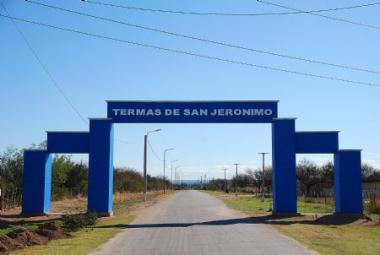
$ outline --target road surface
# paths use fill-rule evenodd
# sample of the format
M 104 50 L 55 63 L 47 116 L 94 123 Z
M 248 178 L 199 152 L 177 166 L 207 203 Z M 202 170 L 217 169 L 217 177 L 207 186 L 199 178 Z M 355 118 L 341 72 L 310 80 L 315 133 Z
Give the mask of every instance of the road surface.
M 180 191 L 170 198 L 143 210 L 135 220 L 129 225 L 123 226 L 125 229 L 115 237 L 107 242 L 102 249 L 92 254 L 101 255 L 121 254 L 132 255 L 172 255 L 176 254 L 187 255 L 193 254 L 216 255 L 243 255 L 247 254 L 252 255 L 256 254 L 260 255 L 285 254 L 293 255 L 316 254 L 295 241 L 281 234 L 268 225 L 258 223 L 251 220 L 239 212 L 226 207 L 222 201 L 205 193 L 197 191 Z

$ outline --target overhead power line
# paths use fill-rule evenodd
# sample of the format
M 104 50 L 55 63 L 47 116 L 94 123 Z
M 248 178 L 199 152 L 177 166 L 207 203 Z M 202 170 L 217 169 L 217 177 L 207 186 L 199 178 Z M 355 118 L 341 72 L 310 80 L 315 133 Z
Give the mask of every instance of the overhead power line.
M 368 7 L 380 4 L 380 2 L 377 2 L 365 4 L 350 6 L 316 10 L 304 11 L 298 10 L 300 11 L 282 12 L 272 12 L 250 13 L 242 13 L 220 12 L 207 12 L 189 11 L 179 10 L 159 9 L 147 8 L 135 6 L 114 4 L 100 1 L 90 0 L 80 0 L 83 2 L 100 5 L 130 10 L 137 11 L 152 12 L 168 14 L 190 15 L 199 16 L 220 16 L 243 17 L 265 16 L 286 15 L 293 15 L 307 13 L 315 13 L 337 11 L 346 10 L 359 8 Z
M 218 41 L 185 34 L 173 32 L 156 28 L 141 25 L 122 21 L 100 16 L 68 9 L 39 2 L 38 1 L 28 0 L 27 2 L 41 6 L 57 10 L 74 14 L 95 19 L 131 27 L 172 36 L 189 39 L 211 44 L 253 52 L 263 54 L 284 58 L 294 60 L 306 62 L 308 63 L 324 65 L 355 71 L 365 72 L 375 74 L 380 74 L 380 71 L 365 69 L 367 68 L 356 67 L 345 65 L 327 62 L 308 58 L 293 56 L 281 53 L 266 50 L 247 47 L 240 45 L 234 44 L 227 42 Z
M 163 161 L 158 155 L 155 151 L 153 147 L 149 141 L 148 142 L 149 147 L 153 154 L 156 158 L 158 160 L 163 162 Z
M 51 83 L 54 87 L 64 99 L 66 102 L 75 113 L 80 119 L 80 120 L 86 124 L 88 123 L 87 120 L 80 112 L 61 87 L 55 79 L 41 59 L 38 55 L 36 51 L 32 46 L 31 44 L 22 31 L 18 26 L 14 20 L 10 15 L 4 4 L 0 0 L 0 4 L 5 12 L 8 16 L 14 26 L 16 30 L 21 36 L 30 51 L 36 60 L 51 82 Z
M 83 123 L 88 124 L 88 120 L 82 115 L 78 109 L 66 94 L 54 78 L 53 76 L 45 65 L 40 58 L 37 53 L 29 42 L 25 35 L 13 19 L 9 14 L 9 13 L 4 5 L 1 0 L 0 1 L 0 5 L 1 5 L 3 9 L 9 17 L 15 28 L 21 36 L 34 57 L 51 82 L 53 86 L 54 86 L 70 107 Z M 129 144 L 131 143 L 117 138 L 115 138 L 115 141 L 120 143 Z
M 181 50 L 143 43 L 127 40 L 109 36 L 87 32 L 64 27 L 61 27 L 45 23 L 14 17 L 9 16 L 0 14 L 1 18 L 2 17 L 13 19 L 18 21 L 23 22 L 54 29 L 67 32 L 70 32 L 100 39 L 104 39 L 136 46 L 153 49 L 179 54 L 191 56 L 206 59 L 227 63 L 246 66 L 254 68 L 262 69 L 286 73 L 329 80 L 338 81 L 351 84 L 362 85 L 376 87 L 380 87 L 380 84 L 376 83 L 361 81 L 353 80 L 332 76 L 328 76 L 305 72 L 292 70 L 288 69 L 275 67 L 266 65 L 255 64 L 238 60 L 231 59 L 214 56 L 188 51 Z
M 275 3 L 267 1 L 259 0 L 257 0 L 257 2 L 262 3 L 268 5 L 274 6 L 289 10 L 304 12 L 306 14 L 312 15 L 320 17 L 331 20 L 345 23 L 358 26 L 364 27 L 377 30 L 380 30 L 380 26 L 358 22 L 346 19 L 330 16 L 329 16 L 322 14 L 305 11 L 300 9 L 282 5 Z

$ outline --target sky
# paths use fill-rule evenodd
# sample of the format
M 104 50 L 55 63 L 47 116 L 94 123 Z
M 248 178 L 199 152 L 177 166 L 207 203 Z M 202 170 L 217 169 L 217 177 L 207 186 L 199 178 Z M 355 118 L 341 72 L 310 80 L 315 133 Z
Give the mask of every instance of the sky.
M 353 84 L 239 65 L 152 49 L 56 30 L 15 21 L 48 71 L 78 111 L 83 117 L 106 117 L 106 100 L 279 100 L 279 117 L 296 117 L 296 130 L 301 131 L 340 131 L 340 149 L 362 149 L 363 161 L 380 168 L 380 113 L 379 102 L 380 87 Z M 39 2 L 131 23 L 218 41 L 310 59 L 373 70 L 380 72 L 380 29 L 354 25 L 307 14 L 245 17 L 209 16 L 197 16 L 130 10 L 87 3 L 76 0 L 57 1 L 35 0 Z M 234 163 L 241 163 L 239 172 L 249 168 L 255 169 L 261 166 L 261 158 L 258 152 L 271 152 L 271 129 L 269 124 L 168 124 L 161 125 L 130 124 L 117 124 L 115 128 L 114 166 L 142 169 L 143 157 L 143 135 L 151 129 L 162 128 L 161 132 L 150 135 L 150 142 L 154 151 L 148 150 L 148 173 L 163 176 L 163 152 L 167 147 L 176 149 L 167 153 L 167 161 L 176 160 L 183 179 L 216 178 L 223 177 L 223 168 L 228 168 L 228 178 L 234 174 Z M 76 114 L 48 77 L 10 20 L 0 16 L 0 115 L 0 152 L 9 147 L 24 148 L 47 139 L 45 131 L 88 131 L 88 124 Z M 21 18 L 146 44 L 278 68 L 380 84 L 380 75 L 297 61 L 170 36 L 62 12 L 20 0 L 1 0 L 10 15 Z M 98 0 L 109 3 L 149 8 L 205 12 L 229 12 L 242 13 L 281 12 L 287 10 L 249 0 L 136 1 L 130 0 Z M 369 7 L 325 13 L 324 14 L 380 27 L 380 4 Z M 307 10 L 330 8 L 368 3 L 361 1 L 276 1 L 281 4 Z M 297 160 L 308 158 L 320 164 L 332 159 L 332 155 L 297 155 Z M 88 155 L 78 155 L 73 159 L 88 161 Z M 5 14 L 4 9 L 0 7 L 0 13 Z M 170 175 L 170 163 L 166 172 Z

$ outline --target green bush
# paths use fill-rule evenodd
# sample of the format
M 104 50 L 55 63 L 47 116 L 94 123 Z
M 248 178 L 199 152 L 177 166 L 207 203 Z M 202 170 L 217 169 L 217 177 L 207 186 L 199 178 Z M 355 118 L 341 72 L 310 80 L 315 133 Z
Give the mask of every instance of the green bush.
M 84 214 L 66 215 L 62 217 L 62 227 L 68 232 L 76 231 L 82 228 L 91 226 L 95 225 L 95 224 L 97 220 L 97 214 L 95 213 L 86 213 Z

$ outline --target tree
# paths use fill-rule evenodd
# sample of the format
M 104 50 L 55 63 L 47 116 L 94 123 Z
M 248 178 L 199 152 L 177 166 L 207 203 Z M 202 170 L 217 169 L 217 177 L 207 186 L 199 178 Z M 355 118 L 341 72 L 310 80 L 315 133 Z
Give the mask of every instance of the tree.
M 210 180 L 207 184 L 207 189 L 210 190 L 228 190 L 228 188 L 229 187 L 225 187 L 225 180 L 223 179 L 214 179 Z M 228 180 L 227 182 L 227 186 L 228 186 Z
M 366 163 L 365 162 L 362 166 L 361 172 L 362 178 L 363 181 L 378 180 L 380 180 L 380 171 L 374 167 Z
M 72 195 L 76 195 L 83 194 L 87 193 L 88 187 L 88 169 L 87 165 L 81 162 L 79 163 L 75 163 L 68 171 L 66 179 L 65 186 L 66 187 L 72 191 Z
M 297 178 L 298 180 L 301 185 L 301 189 L 306 196 L 310 196 L 310 191 L 312 187 L 321 182 L 321 171 L 319 171 L 318 166 L 313 162 L 309 160 L 305 159 L 304 159 L 296 166 Z
M 66 183 L 68 179 L 68 175 L 70 170 L 74 167 L 74 162 L 71 161 L 71 157 L 67 155 L 58 155 L 60 156 L 55 156 L 53 160 L 52 173 L 52 195 L 53 200 L 58 200 L 63 198 L 66 194 L 68 190 L 67 191 Z
M 23 162 L 23 151 L 12 147 L 8 147 L 0 156 L 0 185 L 4 192 L 13 191 L 17 189 L 21 191 L 22 184 Z
M 246 171 L 247 175 L 248 175 L 251 177 L 253 185 L 258 189 L 260 189 L 262 185 L 263 177 L 263 173 L 262 169 L 258 168 L 255 170 L 247 169 Z M 264 172 L 264 176 L 265 188 L 267 189 L 271 189 L 272 183 L 272 167 L 268 166 L 269 167 L 265 167 Z
M 321 177 L 321 182 L 322 186 L 331 188 L 333 185 L 334 179 L 333 181 L 334 175 L 334 167 L 332 162 L 327 162 L 327 163 L 323 165 L 319 168 Z
M 240 174 L 236 177 L 235 175 L 232 179 L 231 182 L 235 185 L 236 182 L 237 186 L 238 187 L 246 187 L 250 185 L 253 185 L 254 181 L 254 180 L 251 175 L 247 174 Z

